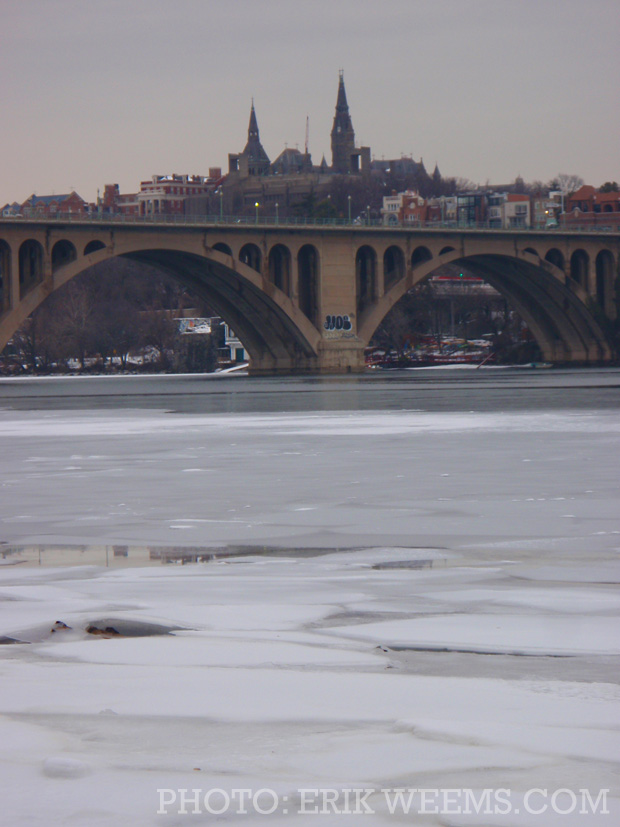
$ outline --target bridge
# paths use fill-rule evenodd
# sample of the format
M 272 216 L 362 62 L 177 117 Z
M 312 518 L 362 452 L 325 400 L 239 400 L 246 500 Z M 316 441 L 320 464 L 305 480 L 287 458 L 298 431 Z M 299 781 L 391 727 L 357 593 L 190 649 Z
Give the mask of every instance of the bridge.
M 94 264 L 120 256 L 160 268 L 200 296 L 231 325 L 249 352 L 252 374 L 329 373 L 360 371 L 364 369 L 364 350 L 380 322 L 405 293 L 448 263 L 466 266 L 502 293 L 527 323 L 548 362 L 567 364 L 599 364 L 609 362 L 613 356 L 600 322 L 616 319 L 618 275 L 620 271 L 620 232 L 546 230 L 497 230 L 440 226 L 416 228 L 338 224 L 292 224 L 210 218 L 168 223 L 164 217 L 128 221 L 121 218 L 59 216 L 54 219 L 15 218 L 0 220 L 0 353 L 20 325 L 48 296 Z

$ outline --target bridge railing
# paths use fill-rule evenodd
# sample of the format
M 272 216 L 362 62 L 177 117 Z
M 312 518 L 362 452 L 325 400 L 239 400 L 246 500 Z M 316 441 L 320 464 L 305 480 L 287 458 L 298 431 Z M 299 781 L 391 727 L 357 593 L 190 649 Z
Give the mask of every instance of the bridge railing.
M 52 215 L 4 215 L 1 220 L 50 223 L 113 223 L 117 224 L 203 226 L 223 225 L 227 226 L 298 227 L 350 228 L 354 229 L 443 231 L 450 230 L 529 233 L 533 231 L 555 233 L 561 232 L 582 233 L 620 233 L 620 223 L 590 224 L 579 222 L 562 223 L 558 226 L 529 226 L 497 227 L 490 222 L 436 221 L 401 222 L 393 221 L 386 222 L 380 218 L 357 218 L 353 219 L 297 216 L 231 215 L 214 214 L 196 215 L 157 214 L 141 215 L 121 213 L 93 212 L 89 213 L 56 213 Z

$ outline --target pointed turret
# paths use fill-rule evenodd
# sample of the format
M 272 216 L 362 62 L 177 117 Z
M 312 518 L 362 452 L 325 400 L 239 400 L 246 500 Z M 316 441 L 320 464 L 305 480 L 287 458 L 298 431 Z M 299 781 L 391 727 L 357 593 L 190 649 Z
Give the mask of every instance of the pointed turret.
M 259 132 L 257 120 L 255 112 L 254 103 L 253 98 L 252 101 L 250 117 L 248 131 L 248 142 L 255 141 L 259 142 Z
M 270 161 L 260 141 L 258 126 L 253 99 L 251 109 L 248 131 L 248 138 L 247 143 L 242 153 L 242 157 L 247 160 L 248 175 L 263 175 L 268 173 L 270 165 Z
M 332 154 L 332 167 L 334 172 L 345 174 L 352 171 L 352 158 L 355 152 L 355 136 L 349 112 L 344 82 L 343 71 L 340 69 L 336 108 L 331 136 Z
M 339 70 L 339 83 L 336 107 L 336 114 L 346 118 L 346 122 L 350 125 L 350 122 L 348 108 L 348 104 L 346 96 L 346 91 L 344 83 L 343 70 Z

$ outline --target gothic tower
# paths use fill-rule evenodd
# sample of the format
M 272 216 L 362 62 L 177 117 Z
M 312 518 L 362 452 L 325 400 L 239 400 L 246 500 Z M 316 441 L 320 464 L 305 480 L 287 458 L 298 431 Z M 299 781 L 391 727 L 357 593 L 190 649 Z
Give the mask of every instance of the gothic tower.
M 248 132 L 248 140 L 241 156 L 247 160 L 248 175 L 264 175 L 269 173 L 270 161 L 260 141 L 259 132 L 253 101 L 252 102 Z
M 352 171 L 353 163 L 353 157 L 355 153 L 355 136 L 349 112 L 342 69 L 339 73 L 339 82 L 336 108 L 331 135 L 332 159 L 332 170 L 337 173 L 346 174 Z

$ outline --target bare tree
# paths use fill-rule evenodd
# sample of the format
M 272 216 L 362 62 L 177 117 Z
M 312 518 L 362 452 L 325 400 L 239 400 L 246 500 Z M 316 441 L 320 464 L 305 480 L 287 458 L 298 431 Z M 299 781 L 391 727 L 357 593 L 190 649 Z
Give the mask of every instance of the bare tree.
M 580 176 L 573 174 L 559 173 L 554 180 L 554 183 L 557 183 L 557 188 L 561 191 L 564 196 L 568 196 L 575 192 L 584 184 L 584 180 Z
M 142 327 L 143 341 L 157 351 L 160 369 L 165 370 L 169 368 L 171 361 L 171 355 L 173 351 L 178 331 L 178 322 L 175 318 L 175 311 L 151 309 L 142 313 Z
M 89 284 L 83 280 L 74 279 L 63 290 L 63 303 L 59 321 L 62 326 L 67 347 L 77 356 L 81 369 L 85 368 L 86 358 L 90 353 L 94 342 L 95 308 L 92 291 Z

